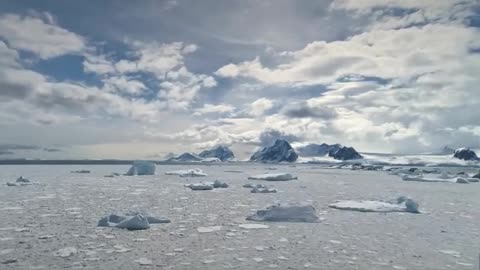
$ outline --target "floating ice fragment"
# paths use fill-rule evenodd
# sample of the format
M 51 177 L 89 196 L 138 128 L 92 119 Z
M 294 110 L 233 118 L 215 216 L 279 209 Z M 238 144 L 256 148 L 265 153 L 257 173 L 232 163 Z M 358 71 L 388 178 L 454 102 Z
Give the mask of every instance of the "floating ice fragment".
M 186 184 L 185 187 L 187 187 L 191 189 L 192 190 L 213 190 L 213 185 L 208 183 L 196 183 L 194 184 Z
M 162 223 L 169 223 L 170 220 L 163 218 L 156 218 L 145 214 L 145 215 L 138 212 L 131 212 L 126 215 L 122 215 L 112 214 L 104 217 L 98 222 L 97 226 L 104 227 L 111 227 L 122 228 L 130 230 L 139 230 L 151 228 L 149 224 Z
M 307 222 L 314 223 L 319 222 L 319 218 L 316 214 L 316 211 L 314 207 L 310 205 L 297 205 L 281 204 L 277 204 L 269 207 L 264 210 L 259 210 L 254 214 L 247 217 L 247 220 L 259 221 L 282 222 Z
M 129 171 L 125 174 L 129 176 L 138 175 L 154 175 L 155 173 L 156 168 L 154 163 L 152 162 L 146 161 L 142 161 L 138 160 L 140 161 L 134 161 L 131 168 L 130 167 Z
M 77 254 L 77 249 L 73 247 L 66 247 L 61 249 L 60 249 L 54 253 L 54 256 L 60 257 L 64 258 L 72 256 L 76 254 Z
M 171 171 L 165 172 L 166 175 L 177 175 L 181 177 L 204 177 L 208 175 L 201 170 L 201 169 L 196 168 L 194 169 L 181 170 Z
M 146 258 L 142 257 L 143 258 L 140 258 L 134 261 L 134 262 L 139 264 L 140 265 L 144 266 L 151 265 L 152 263 L 152 261 Z
M 268 225 L 260 224 L 247 223 L 245 224 L 239 224 L 238 226 L 245 229 L 266 229 L 270 227 Z
M 387 202 L 385 201 L 373 201 L 369 200 L 361 201 L 346 200 L 337 202 L 329 205 L 329 207 L 342 210 L 346 210 L 364 212 L 402 212 L 419 213 L 418 207 L 418 203 L 411 199 L 403 196 L 396 198 L 396 200 Z
M 207 227 L 198 227 L 197 230 L 198 232 L 203 233 L 207 233 L 221 230 L 222 226 L 211 226 Z
M 255 180 L 278 181 L 287 181 L 295 179 L 297 179 L 298 178 L 292 175 L 293 174 L 285 173 L 266 173 L 268 174 L 253 175 L 255 176 L 248 177 L 248 179 Z

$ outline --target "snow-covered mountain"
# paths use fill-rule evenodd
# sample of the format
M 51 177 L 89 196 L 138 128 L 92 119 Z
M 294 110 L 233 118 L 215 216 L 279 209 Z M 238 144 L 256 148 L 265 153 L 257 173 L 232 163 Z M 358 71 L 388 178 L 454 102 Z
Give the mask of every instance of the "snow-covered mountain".
M 298 156 L 295 151 L 291 146 L 286 140 L 277 139 L 273 145 L 268 147 L 263 148 L 262 150 L 255 153 L 251 156 L 250 161 L 273 162 L 280 162 L 284 161 L 289 162 L 293 162 L 297 160 Z
M 235 158 L 234 154 L 228 147 L 224 146 L 216 146 L 218 147 L 209 150 L 205 150 L 200 153 L 199 156 L 203 158 L 217 158 L 222 161 L 227 161 L 232 160 Z
M 321 144 L 309 144 L 305 146 L 299 147 L 298 146 L 297 150 L 301 156 L 310 157 L 315 157 L 328 156 L 338 160 L 347 160 L 360 159 L 363 157 L 352 147 L 346 147 L 339 144 L 333 144 L 331 145 L 323 143 Z

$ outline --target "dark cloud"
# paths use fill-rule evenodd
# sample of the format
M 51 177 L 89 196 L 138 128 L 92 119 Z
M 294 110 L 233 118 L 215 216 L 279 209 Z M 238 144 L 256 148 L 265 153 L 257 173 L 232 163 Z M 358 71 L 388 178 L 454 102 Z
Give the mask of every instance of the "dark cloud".
M 282 112 L 286 116 L 293 118 L 319 118 L 327 120 L 335 118 L 337 115 L 336 111 L 330 107 L 311 107 L 305 102 L 296 103 L 289 105 L 285 106 Z
M 276 141 L 274 140 L 281 139 L 286 140 L 289 142 L 299 141 L 300 139 L 299 137 L 291 134 L 286 134 L 285 132 L 277 130 L 271 129 L 267 129 L 262 132 L 259 137 L 260 145 L 263 146 L 267 146 L 271 145 Z
M 13 155 L 14 153 L 15 152 L 3 150 L 0 150 L 0 155 Z

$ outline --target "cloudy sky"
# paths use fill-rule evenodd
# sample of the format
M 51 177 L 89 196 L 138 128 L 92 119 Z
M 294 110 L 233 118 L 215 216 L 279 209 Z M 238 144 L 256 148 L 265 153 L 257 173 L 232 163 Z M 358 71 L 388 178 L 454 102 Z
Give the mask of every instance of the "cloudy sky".
M 0 1 L 0 158 L 30 157 L 39 158 L 129 158 L 160 157 L 169 152 L 196 151 L 219 144 L 231 145 L 239 157 L 247 156 L 258 146 L 268 144 L 275 138 L 286 138 L 298 145 L 310 142 L 342 143 L 364 152 L 433 152 L 446 145 L 480 147 L 480 6 L 476 0 L 301 0 L 231 0 L 97 1 L 87 5 L 81 1 L 26 1 Z

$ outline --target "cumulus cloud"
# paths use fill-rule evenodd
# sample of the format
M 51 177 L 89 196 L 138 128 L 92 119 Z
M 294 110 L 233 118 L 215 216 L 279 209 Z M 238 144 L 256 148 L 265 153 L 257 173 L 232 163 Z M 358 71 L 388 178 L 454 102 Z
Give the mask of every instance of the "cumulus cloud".
M 193 114 L 195 115 L 212 114 L 210 113 L 219 114 L 232 113 L 235 109 L 236 108 L 230 105 L 222 104 L 215 105 L 211 104 L 205 104 L 202 108 L 195 110 L 197 111 Z
M 46 59 L 63 55 L 82 52 L 85 48 L 85 41 L 82 37 L 55 24 L 51 18 L 51 15 L 47 13 L 48 16 L 45 18 L 28 16 L 23 17 L 15 14 L 5 14 L 0 16 L 0 36 L 8 41 L 10 47 L 34 53 L 41 59 Z

